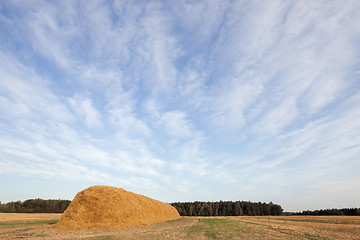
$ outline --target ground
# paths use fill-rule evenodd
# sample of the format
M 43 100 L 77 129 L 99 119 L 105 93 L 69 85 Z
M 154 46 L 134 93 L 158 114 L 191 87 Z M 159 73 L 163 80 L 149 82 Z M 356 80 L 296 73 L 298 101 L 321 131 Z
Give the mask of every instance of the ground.
M 57 231 L 51 229 L 51 225 L 57 222 L 61 215 L 59 214 L 22 214 L 0 213 L 0 239 L 77 239 L 94 240 L 109 239 L 113 240 L 120 239 L 223 239 L 360 239 L 360 216 L 267 216 L 213 217 L 184 217 L 180 219 L 151 225 L 124 229 L 112 230 Z

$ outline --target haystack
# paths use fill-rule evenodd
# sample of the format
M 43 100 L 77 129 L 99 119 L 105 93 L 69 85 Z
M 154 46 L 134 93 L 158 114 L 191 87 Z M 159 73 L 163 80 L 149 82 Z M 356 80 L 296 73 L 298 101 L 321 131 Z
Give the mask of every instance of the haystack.
M 119 188 L 107 186 L 93 186 L 78 193 L 68 207 L 61 217 L 58 223 L 54 225 L 54 229 L 65 230 L 100 229 L 114 229 L 123 228 L 141 225 L 146 225 L 159 222 L 177 219 L 181 217 L 175 208 L 168 204 L 137 194 Z

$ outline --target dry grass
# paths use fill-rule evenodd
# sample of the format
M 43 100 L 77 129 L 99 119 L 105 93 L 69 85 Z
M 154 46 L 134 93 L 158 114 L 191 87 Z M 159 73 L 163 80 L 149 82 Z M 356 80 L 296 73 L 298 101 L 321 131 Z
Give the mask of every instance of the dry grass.
M 57 231 L 41 227 L 50 224 L 60 218 L 58 214 L 25 214 L 0 214 L 0 239 L 80 239 L 93 240 L 110 239 L 114 240 L 119 239 L 360 239 L 360 216 L 353 217 L 349 216 L 328 216 L 324 217 L 304 216 L 282 216 L 270 217 L 266 216 L 258 217 L 254 216 L 248 217 L 213 217 L 209 218 L 205 217 L 185 217 L 177 220 L 164 222 L 146 226 L 121 229 L 105 230 Z

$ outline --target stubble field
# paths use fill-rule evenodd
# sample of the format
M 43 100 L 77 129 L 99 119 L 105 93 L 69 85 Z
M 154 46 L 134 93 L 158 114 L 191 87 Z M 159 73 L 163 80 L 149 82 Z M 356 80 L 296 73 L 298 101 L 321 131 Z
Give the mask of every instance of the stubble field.
M 115 230 L 60 231 L 51 230 L 51 225 L 57 222 L 61 215 L 59 214 L 22 214 L 0 213 L 0 239 L 107 239 L 360 239 L 360 216 L 262 216 L 218 217 L 184 217 L 180 219 L 146 226 Z

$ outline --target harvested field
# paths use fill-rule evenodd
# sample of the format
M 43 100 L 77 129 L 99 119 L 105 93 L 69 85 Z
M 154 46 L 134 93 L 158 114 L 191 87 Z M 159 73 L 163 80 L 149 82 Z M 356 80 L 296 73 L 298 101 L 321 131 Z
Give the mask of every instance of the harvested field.
M 0 214 L 0 239 L 83 239 L 87 240 L 106 239 L 201 239 L 360 239 L 360 216 L 280 216 L 268 217 L 270 216 L 213 217 L 209 218 L 205 217 L 184 217 L 176 220 L 158 223 L 146 226 L 120 229 L 104 230 L 58 231 L 42 226 L 52 224 L 59 219 L 59 214 L 42 214 L 39 216 L 34 215 L 33 219 L 25 214 Z

